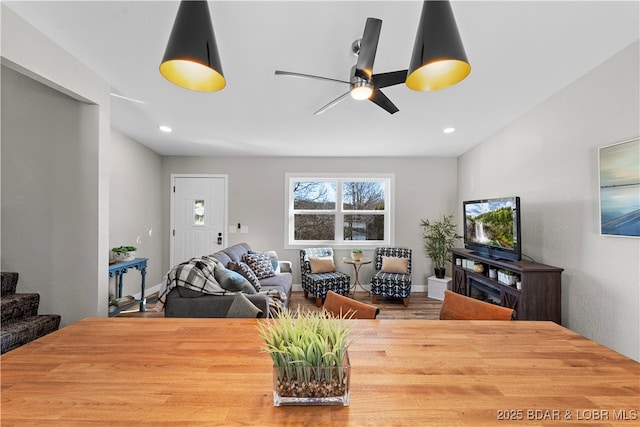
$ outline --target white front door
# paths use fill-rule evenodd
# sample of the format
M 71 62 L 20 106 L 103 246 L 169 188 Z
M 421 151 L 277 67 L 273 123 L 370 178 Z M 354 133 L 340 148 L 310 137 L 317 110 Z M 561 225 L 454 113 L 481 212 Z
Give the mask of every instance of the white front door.
M 172 175 L 171 214 L 171 224 L 170 265 L 174 266 L 193 257 L 211 254 L 225 247 L 225 243 L 227 188 L 227 176 L 205 175 L 200 176 L 188 175 Z

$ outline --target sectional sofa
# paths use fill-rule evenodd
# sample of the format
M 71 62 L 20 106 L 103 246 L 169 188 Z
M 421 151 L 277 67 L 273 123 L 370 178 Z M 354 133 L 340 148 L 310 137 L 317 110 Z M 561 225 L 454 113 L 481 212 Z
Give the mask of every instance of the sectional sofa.
M 177 286 L 167 294 L 164 308 L 166 317 L 205 317 L 212 318 L 227 317 L 236 297 L 235 293 L 227 295 L 209 295 L 183 287 Z M 260 290 L 255 293 L 242 293 L 263 313 L 257 317 L 270 317 L 270 305 L 274 300 L 268 294 L 274 291 L 287 297 L 279 302 L 281 308 L 287 307 L 291 296 L 292 285 L 291 262 L 278 260 L 274 276 L 259 279 Z M 209 256 L 218 260 L 226 267 L 244 262 L 246 254 L 255 253 L 247 243 L 240 243 L 219 251 Z

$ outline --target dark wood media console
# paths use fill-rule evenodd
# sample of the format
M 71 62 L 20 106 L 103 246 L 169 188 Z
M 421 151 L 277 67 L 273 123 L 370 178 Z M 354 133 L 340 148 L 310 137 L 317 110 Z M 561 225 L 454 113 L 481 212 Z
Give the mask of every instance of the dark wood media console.
M 561 274 L 564 269 L 547 265 L 524 260 L 518 261 L 510 261 L 487 258 L 463 248 L 453 248 L 452 253 L 453 277 L 452 290 L 457 293 L 482 299 L 487 299 L 493 302 L 515 310 L 515 319 L 520 320 L 549 320 L 561 325 Z M 503 274 L 512 274 L 520 279 L 521 289 L 517 289 L 515 285 L 511 285 L 500 282 L 497 278 L 492 278 L 489 273 L 489 269 L 495 269 Z M 475 272 L 473 268 L 465 268 L 464 259 L 469 263 L 482 264 L 484 272 Z

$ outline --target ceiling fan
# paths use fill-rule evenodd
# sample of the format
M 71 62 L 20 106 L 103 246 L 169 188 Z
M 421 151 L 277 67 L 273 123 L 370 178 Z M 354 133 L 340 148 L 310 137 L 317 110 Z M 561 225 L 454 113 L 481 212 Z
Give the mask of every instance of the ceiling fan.
M 392 114 L 400 111 L 387 96 L 382 93 L 381 88 L 404 83 L 406 79 L 408 70 L 403 70 L 377 74 L 373 74 L 373 66 L 382 24 L 382 20 L 374 18 L 367 18 L 362 38 L 353 42 L 352 51 L 358 57 L 357 62 L 352 68 L 350 74 L 350 81 L 294 72 L 276 70 L 274 75 L 280 75 L 344 83 L 350 85 L 350 90 L 330 102 L 318 110 L 314 114 L 320 114 L 331 108 L 350 95 L 355 99 L 360 100 L 368 99 Z

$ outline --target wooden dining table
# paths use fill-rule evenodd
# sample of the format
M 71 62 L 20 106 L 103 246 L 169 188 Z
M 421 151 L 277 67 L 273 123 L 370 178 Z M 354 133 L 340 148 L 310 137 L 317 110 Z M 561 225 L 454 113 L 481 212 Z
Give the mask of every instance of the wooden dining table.
M 241 319 L 115 318 L 87 318 L 1 356 L 1 426 L 214 426 L 218 425 L 283 426 L 494 426 L 611 425 L 634 426 L 640 425 L 640 364 L 635 361 L 550 321 L 501 321 L 352 320 L 354 341 L 350 348 L 351 385 L 350 406 L 273 406 L 272 364 L 256 327 L 259 322 L 278 320 Z

